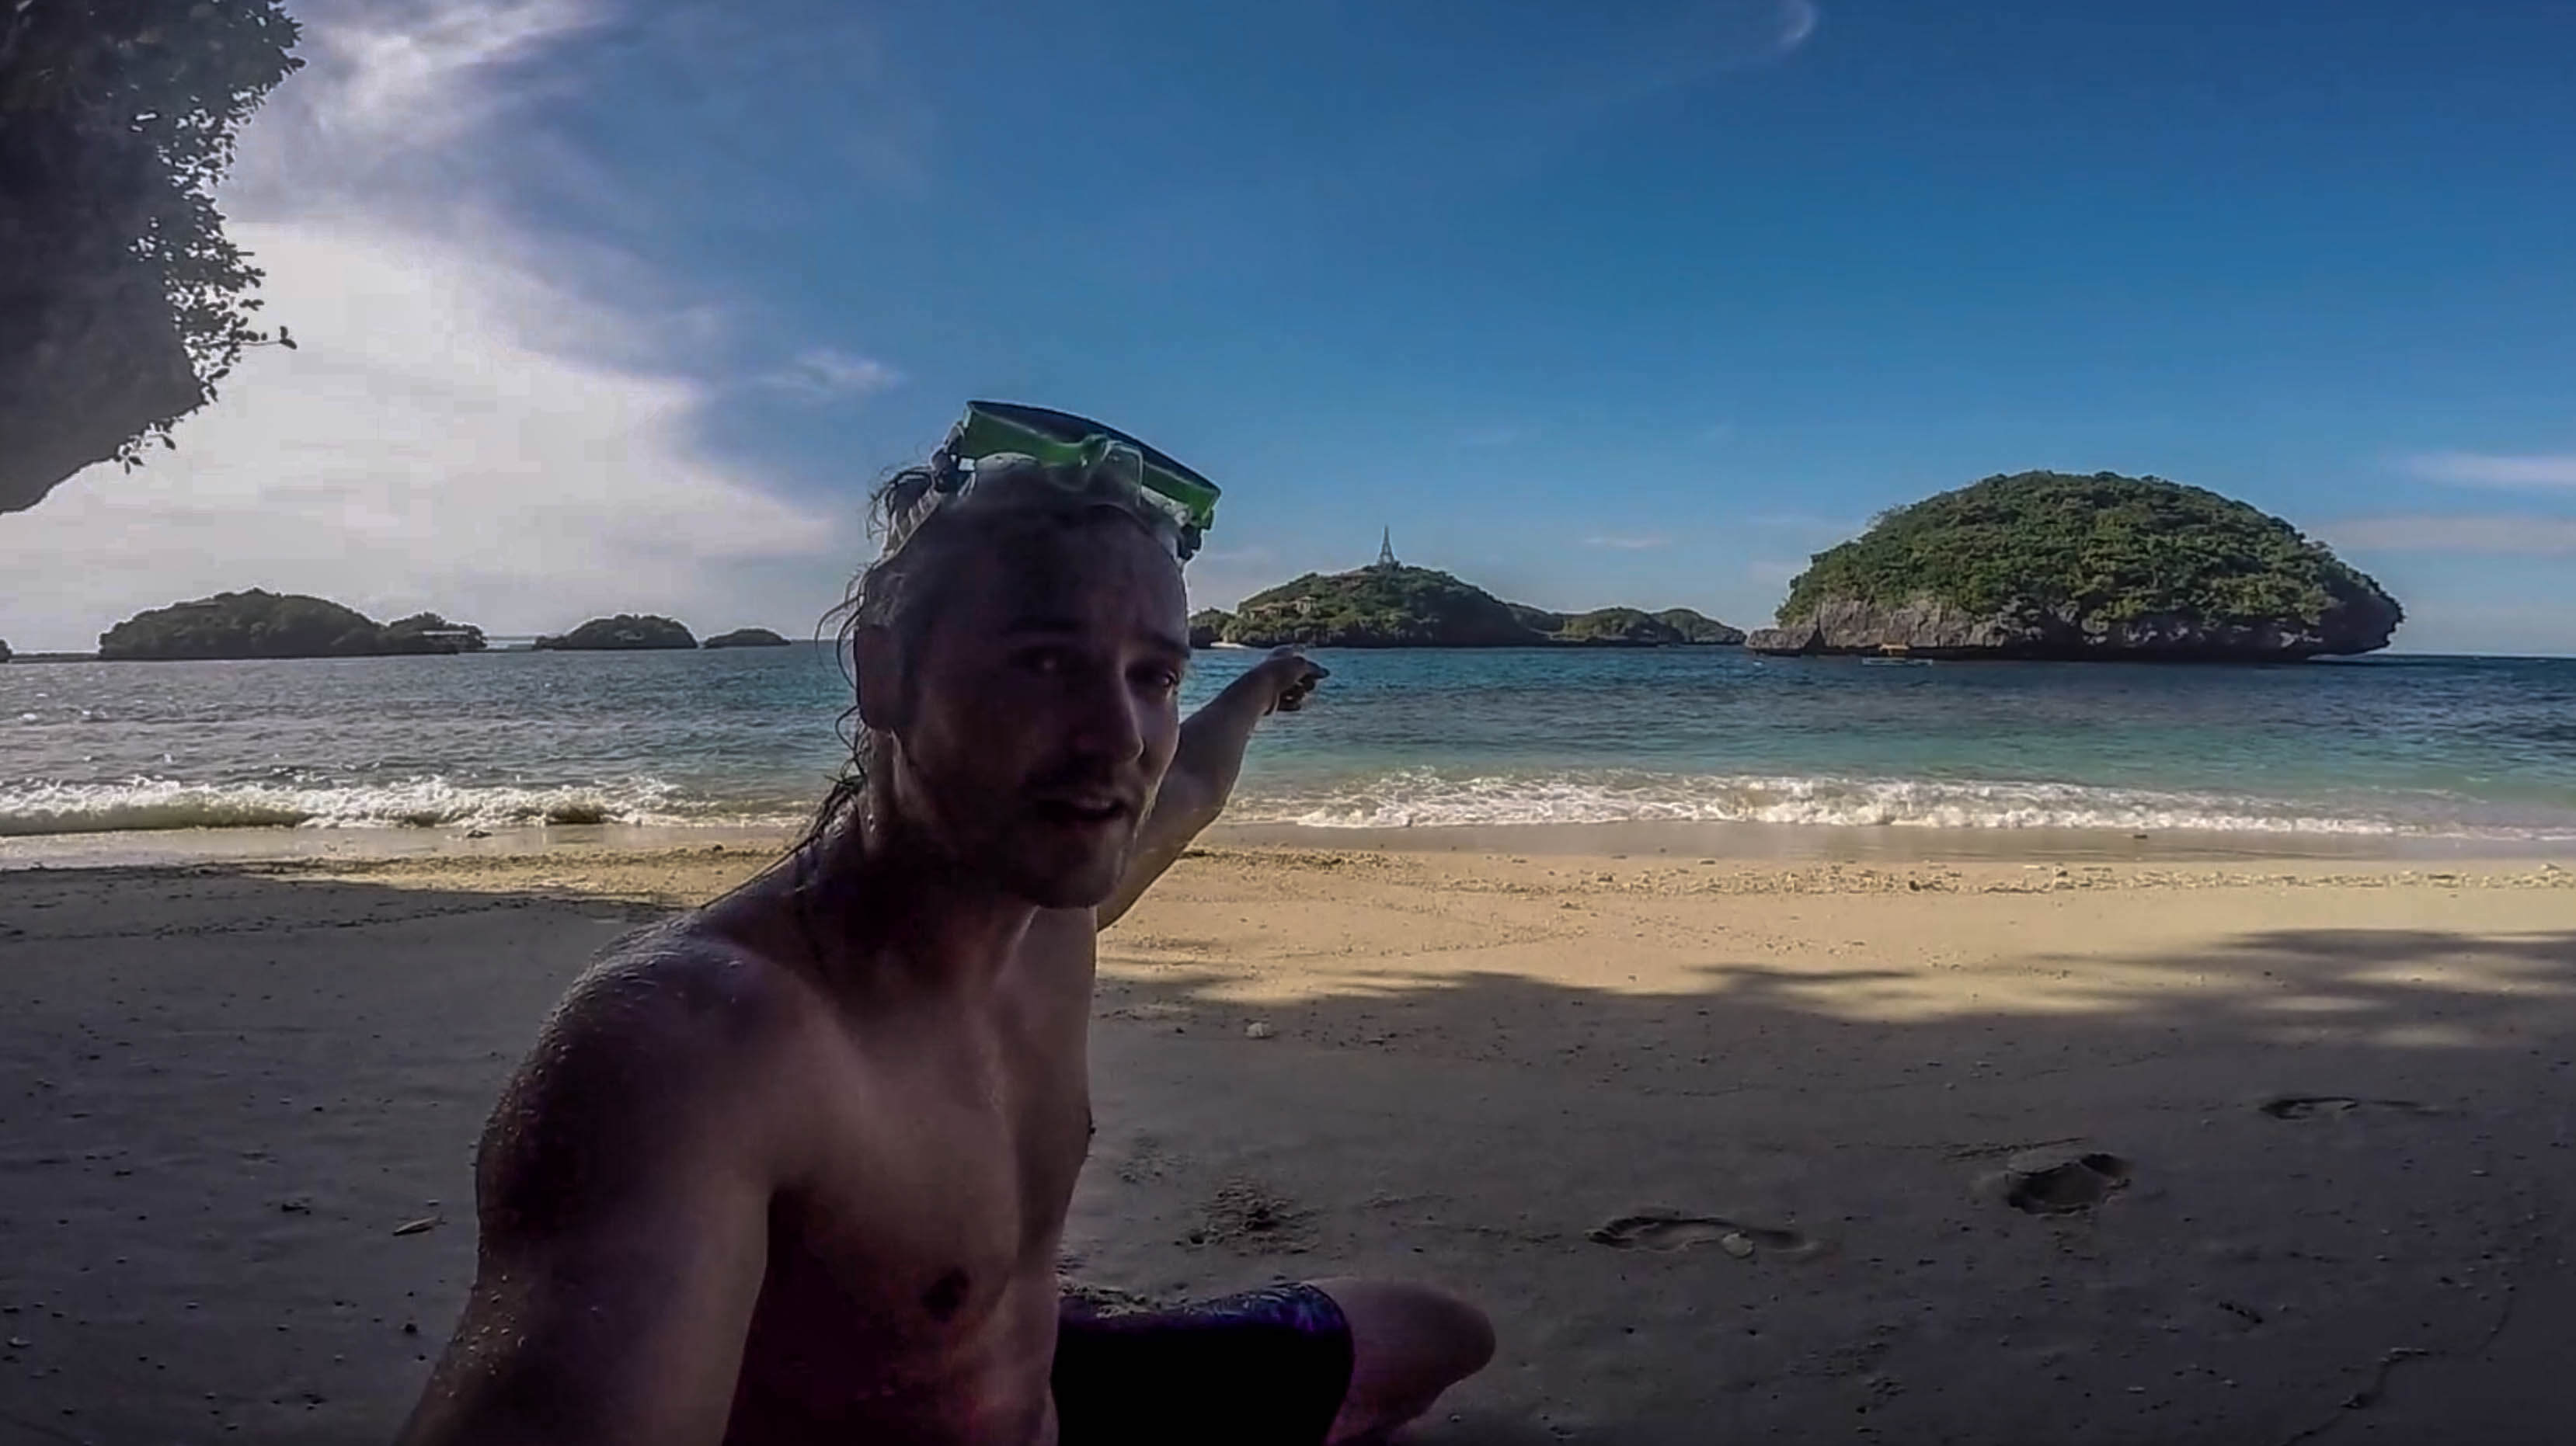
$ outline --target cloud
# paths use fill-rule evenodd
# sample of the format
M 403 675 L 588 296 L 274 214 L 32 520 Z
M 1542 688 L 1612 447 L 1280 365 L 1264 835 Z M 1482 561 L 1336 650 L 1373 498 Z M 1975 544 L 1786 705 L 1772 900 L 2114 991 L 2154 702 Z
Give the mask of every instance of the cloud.
M 2406 460 L 2406 469 L 2422 478 L 2457 486 L 2509 489 L 2547 489 L 2576 488 L 2576 453 L 2528 455 L 2507 455 L 2448 452 L 2417 455 Z
M 1669 545 L 1670 539 L 1661 535 L 1639 536 L 1609 536 L 1597 535 L 1585 539 L 1585 545 L 1597 548 L 1630 551 L 1658 549 Z
M 702 420 L 723 389 L 675 364 L 725 330 L 724 315 L 618 251 L 514 222 L 508 200 L 527 177 L 495 168 L 547 153 L 517 108 L 552 84 L 536 65 L 607 14 L 583 0 L 432 0 L 428 5 L 319 0 L 300 9 L 308 62 L 248 125 L 224 203 L 234 234 L 266 272 L 264 320 L 290 326 L 300 349 L 254 352 L 225 384 L 220 401 L 180 425 L 177 446 L 130 474 L 93 467 L 29 512 L 0 519 L 0 572 L 40 581 L 0 597 L 0 631 L 22 647 L 87 647 L 103 627 L 140 608 L 247 585 L 319 593 L 383 616 L 428 606 L 502 634 L 556 630 L 603 610 L 669 611 L 702 626 L 801 626 L 837 596 L 838 577 L 864 548 L 857 517 L 787 499 L 769 478 L 702 445 Z M 833 351 L 799 357 L 819 385 L 854 385 L 874 363 Z M 546 159 L 545 180 L 583 176 L 577 151 Z
M 862 397 L 892 388 L 904 380 L 902 373 L 883 361 L 826 347 L 813 347 L 801 353 L 787 366 L 759 378 L 762 385 L 817 400 Z
M 2339 550 L 2395 552 L 2544 556 L 2576 556 L 2576 517 L 2497 514 L 2391 515 L 2352 518 L 2322 527 L 2319 534 Z

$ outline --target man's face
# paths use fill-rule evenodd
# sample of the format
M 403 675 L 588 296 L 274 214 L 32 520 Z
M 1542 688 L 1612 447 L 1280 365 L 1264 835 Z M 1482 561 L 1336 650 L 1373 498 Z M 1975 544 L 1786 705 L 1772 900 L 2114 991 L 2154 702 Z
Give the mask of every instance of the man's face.
M 1171 760 L 1179 732 L 1178 686 L 1188 661 L 1185 592 L 1174 556 L 1138 527 L 1110 518 L 966 541 L 944 561 L 957 570 L 939 585 L 940 609 L 903 665 L 896 757 L 900 806 L 962 865 L 1043 908 L 1088 907 L 1107 899 L 1121 877 L 1137 830 Z

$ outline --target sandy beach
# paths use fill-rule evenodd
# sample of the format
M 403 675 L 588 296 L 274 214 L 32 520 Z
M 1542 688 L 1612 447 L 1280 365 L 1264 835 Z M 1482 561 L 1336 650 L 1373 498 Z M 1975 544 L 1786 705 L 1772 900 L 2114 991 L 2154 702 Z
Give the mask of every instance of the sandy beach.
M 2576 1397 L 2560 1348 L 2576 1321 L 2567 1244 L 2576 1162 L 2576 870 L 2543 861 L 2210 857 L 1827 861 L 1529 848 L 1399 852 L 1310 839 L 1196 850 L 1103 943 L 1094 1065 L 1099 1134 L 1067 1234 L 1067 1277 L 1097 1294 L 1163 1300 L 1307 1274 L 1392 1271 L 1468 1292 L 1497 1318 L 1502 1352 L 1418 1437 L 1440 1443 L 1795 1441 L 2130 1442 L 2559 1441 Z M 625 930 L 728 888 L 767 856 L 742 840 L 706 846 L 0 870 L 0 1442 L 379 1442 L 396 1427 L 452 1322 L 472 1267 L 471 1149 L 493 1092 L 584 957 Z

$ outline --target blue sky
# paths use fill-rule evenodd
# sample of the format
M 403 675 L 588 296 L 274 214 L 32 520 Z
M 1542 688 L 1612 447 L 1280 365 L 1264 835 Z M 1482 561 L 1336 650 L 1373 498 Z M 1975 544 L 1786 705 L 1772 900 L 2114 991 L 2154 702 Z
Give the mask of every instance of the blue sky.
M 2576 134 L 2576 10 L 2541 4 L 1905 4 L 1890 0 L 1545 3 L 611 4 L 604 0 L 319 0 L 300 7 L 314 61 L 254 124 L 226 204 L 270 272 L 271 312 L 304 346 L 255 358 L 168 458 L 129 478 L 100 468 L 0 530 L 0 561 L 41 559 L 67 586 L 0 604 L 0 637 L 65 648 L 185 584 L 300 586 L 385 611 L 433 605 L 504 632 L 559 628 L 604 608 L 673 611 L 702 627 L 809 627 L 867 545 L 854 522 L 868 482 L 934 443 L 967 395 L 1009 396 L 1101 415 L 1201 467 L 1228 490 L 1193 595 L 1216 605 L 1298 572 L 1367 562 L 1386 524 L 1406 557 L 1546 606 L 1689 604 L 1744 625 L 1764 619 L 1801 561 L 1896 502 L 2030 466 L 2157 473 L 2243 497 L 2327 540 L 2410 604 L 2404 648 L 2576 653 L 2576 204 L 2564 138 Z

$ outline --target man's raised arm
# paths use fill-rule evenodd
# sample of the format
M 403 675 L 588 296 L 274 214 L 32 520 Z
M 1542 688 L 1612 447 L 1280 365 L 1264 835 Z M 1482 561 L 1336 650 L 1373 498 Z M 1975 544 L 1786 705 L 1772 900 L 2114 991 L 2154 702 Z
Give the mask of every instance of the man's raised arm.
M 1096 909 L 1097 927 L 1104 929 L 1121 916 L 1223 810 L 1238 776 L 1248 741 L 1261 719 L 1276 710 L 1295 711 L 1328 671 L 1292 650 L 1281 649 L 1242 675 L 1185 721 L 1175 753 L 1151 811 L 1140 828 L 1133 854 L 1115 895 Z
M 745 1339 L 766 1265 L 766 1218 L 772 1187 L 760 1112 L 744 1105 L 759 1069 L 747 1052 L 730 970 L 723 961 L 655 959 L 651 979 L 614 971 L 576 987 L 497 1106 L 478 1163 L 480 1238 L 477 1278 L 455 1335 L 399 1440 L 406 1446 L 714 1446 L 725 1436 Z

